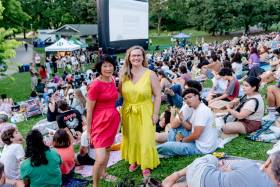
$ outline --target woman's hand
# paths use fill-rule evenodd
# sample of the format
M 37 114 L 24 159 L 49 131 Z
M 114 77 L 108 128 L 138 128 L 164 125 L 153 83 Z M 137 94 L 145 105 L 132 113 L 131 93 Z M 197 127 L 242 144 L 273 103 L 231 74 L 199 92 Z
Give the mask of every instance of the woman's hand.
M 157 123 L 159 118 L 157 114 L 153 114 L 152 116 L 152 120 L 154 125 Z
M 232 109 L 230 105 L 226 105 L 227 112 L 231 113 Z

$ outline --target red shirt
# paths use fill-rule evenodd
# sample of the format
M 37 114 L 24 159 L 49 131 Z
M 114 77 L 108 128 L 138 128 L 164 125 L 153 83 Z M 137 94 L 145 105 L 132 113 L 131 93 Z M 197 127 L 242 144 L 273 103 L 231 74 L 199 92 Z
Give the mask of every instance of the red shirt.
M 47 77 L 47 72 L 43 70 L 41 70 L 40 69 L 39 74 L 41 78 L 42 79 L 46 79 Z
M 62 175 L 63 174 L 68 174 L 75 166 L 75 154 L 74 149 L 72 145 L 68 146 L 70 147 L 64 148 L 55 148 L 60 156 L 62 161 L 61 168 Z

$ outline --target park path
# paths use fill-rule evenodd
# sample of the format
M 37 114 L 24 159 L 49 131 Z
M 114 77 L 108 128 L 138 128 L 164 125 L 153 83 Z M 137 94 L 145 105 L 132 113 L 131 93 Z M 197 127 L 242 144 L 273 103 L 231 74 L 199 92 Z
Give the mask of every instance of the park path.
M 29 44 L 28 45 L 28 49 L 26 52 L 24 45 L 22 45 L 16 49 L 16 56 L 13 58 L 9 59 L 10 62 L 13 62 L 11 63 L 9 63 L 7 72 L 7 75 L 10 75 L 18 72 L 18 66 L 25 64 L 31 64 L 29 63 L 33 62 L 33 46 Z

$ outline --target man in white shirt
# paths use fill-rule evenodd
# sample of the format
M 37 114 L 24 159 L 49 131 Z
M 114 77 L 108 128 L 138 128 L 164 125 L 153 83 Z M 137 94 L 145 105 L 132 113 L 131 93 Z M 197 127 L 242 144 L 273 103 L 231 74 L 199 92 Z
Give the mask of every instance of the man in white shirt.
M 214 125 L 214 118 L 213 114 L 209 108 L 201 101 L 199 92 L 196 89 L 190 88 L 184 91 L 183 94 L 184 99 L 187 105 L 193 110 L 189 120 L 185 120 L 180 128 L 177 129 L 175 133 L 176 133 L 175 138 L 173 134 L 173 136 L 168 137 L 168 142 L 164 143 L 165 144 L 158 145 L 157 149 L 159 154 L 171 156 L 180 155 L 184 155 L 205 154 L 213 152 L 216 150 L 218 143 L 218 133 Z

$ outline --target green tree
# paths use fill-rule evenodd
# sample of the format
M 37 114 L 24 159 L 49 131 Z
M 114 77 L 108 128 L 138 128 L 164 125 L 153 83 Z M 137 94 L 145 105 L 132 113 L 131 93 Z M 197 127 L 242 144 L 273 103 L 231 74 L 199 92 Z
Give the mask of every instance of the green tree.
M 149 3 L 150 11 L 150 15 L 151 19 L 155 20 L 157 21 L 151 22 L 156 24 L 157 31 L 158 37 L 160 34 L 162 21 L 163 17 L 167 15 L 168 11 L 168 0 L 150 0 Z
M 7 63 L 11 63 L 10 62 L 6 60 L 15 56 L 15 54 L 16 54 L 14 49 L 18 46 L 19 42 L 18 42 L 14 40 L 9 40 L 5 38 L 12 33 L 12 30 L 5 30 L 4 28 L 0 28 L 0 74 L 3 75 L 6 71 L 8 67 Z M 0 1 L 0 19 L 2 23 L 4 22 L 3 17 L 4 19 L 3 13 L 5 10 L 5 9 L 2 4 L 2 1 Z
M 244 33 L 249 33 L 249 27 L 252 26 L 253 26 L 261 22 L 262 18 L 261 11 L 261 7 L 263 7 L 264 0 L 253 0 L 255 1 L 247 0 L 234 0 L 230 2 L 232 3 L 233 22 L 233 27 L 238 28 L 244 27 Z
M 28 14 L 23 11 L 20 1 L 16 0 L 2 0 L 2 4 L 5 8 L 2 14 L 3 18 L 3 19 L 1 22 L 0 26 L 6 28 L 4 29 L 9 29 L 13 28 L 14 29 L 20 30 L 22 29 L 24 25 L 22 24 L 31 18 Z
M 204 14 L 200 16 L 203 16 L 204 20 L 202 28 L 209 33 L 213 34 L 214 36 L 217 32 L 221 35 L 228 31 L 232 29 L 232 20 L 231 5 L 231 1 L 229 0 L 207 0 L 209 1 L 205 1 L 205 6 L 208 9 L 204 9 L 203 13 Z
M 263 6 L 262 6 L 260 11 L 261 17 L 261 24 L 263 28 L 267 31 L 269 27 L 276 23 L 278 23 L 280 19 L 280 1 L 278 0 L 267 0 L 263 2 Z
M 187 3 L 186 1 L 178 0 L 169 0 L 167 3 L 167 7 L 169 8 L 165 10 L 166 12 L 165 16 L 163 17 L 162 22 L 163 27 L 167 29 L 168 30 L 174 31 L 175 30 L 181 30 L 185 29 L 188 25 L 188 14 Z

